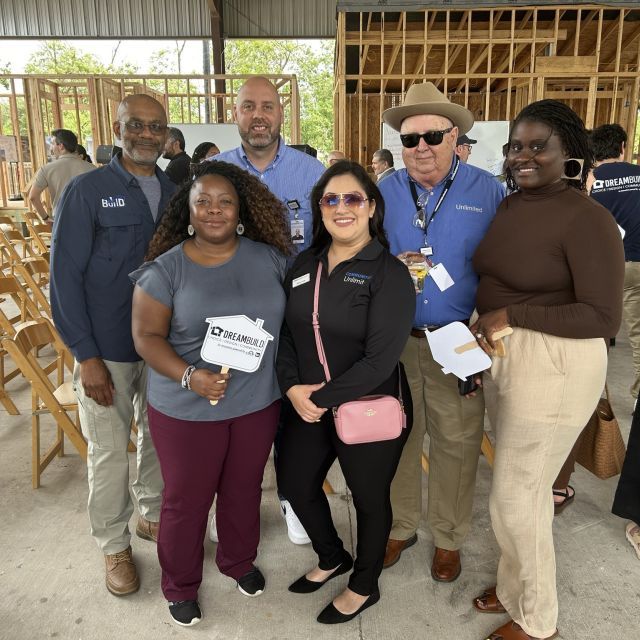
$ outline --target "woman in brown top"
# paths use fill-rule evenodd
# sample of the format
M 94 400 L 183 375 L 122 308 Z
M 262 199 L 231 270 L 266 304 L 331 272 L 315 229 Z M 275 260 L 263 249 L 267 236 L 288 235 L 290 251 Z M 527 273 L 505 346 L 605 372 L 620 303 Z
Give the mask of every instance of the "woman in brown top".
M 493 352 L 492 333 L 511 325 L 514 333 L 505 339 L 507 357 L 495 357 L 484 383 L 486 405 L 496 434 L 496 454 L 490 504 L 492 524 L 501 552 L 496 585 L 474 600 L 474 606 L 482 612 L 507 613 L 512 619 L 493 633 L 490 640 L 520 640 L 555 637 L 558 611 L 552 526 L 554 510 L 551 490 L 553 481 L 597 403 L 605 381 L 607 360 L 605 340 L 617 333 L 621 319 L 624 261 L 621 237 L 611 214 L 585 194 L 584 187 L 592 159 L 583 122 L 568 106 L 550 99 L 525 106 L 511 127 L 507 158 L 507 185 L 516 192 L 504 199 L 488 232 L 475 253 L 473 264 L 480 277 L 476 305 L 481 316 L 471 328 L 484 351 Z

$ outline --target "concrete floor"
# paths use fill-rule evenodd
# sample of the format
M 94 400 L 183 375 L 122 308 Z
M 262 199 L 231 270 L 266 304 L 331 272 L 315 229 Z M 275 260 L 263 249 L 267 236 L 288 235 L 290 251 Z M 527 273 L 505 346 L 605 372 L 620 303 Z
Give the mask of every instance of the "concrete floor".
M 171 623 L 160 589 L 160 573 L 154 545 L 134 537 L 131 541 L 143 584 L 138 594 L 119 599 L 106 592 L 102 557 L 88 532 L 86 471 L 79 457 L 71 452 L 62 459 L 55 459 L 43 475 L 43 487 L 31 489 L 30 462 L 30 395 L 27 383 L 20 378 L 7 386 L 23 415 L 0 414 L 0 539 L 3 545 L 0 560 L 0 639 L 17 640 L 56 638 L 63 640 L 158 640 L 180 636 L 223 640 L 298 640 L 303 639 L 384 640 L 483 640 L 505 617 L 476 614 L 470 600 L 495 580 L 497 550 L 488 515 L 488 495 L 492 472 L 483 458 L 479 469 L 472 531 L 463 549 L 463 574 L 454 584 L 437 584 L 430 578 L 431 536 L 423 519 L 418 535 L 420 541 L 403 555 L 399 563 L 381 575 L 382 602 L 348 624 L 325 628 L 314 621 L 317 614 L 346 584 L 346 575 L 307 597 L 289 593 L 286 586 L 316 562 L 310 546 L 296 547 L 288 541 L 275 494 L 273 464 L 269 462 L 265 473 L 262 512 L 263 533 L 257 562 L 268 580 L 264 596 L 249 600 L 238 592 L 233 581 L 219 574 L 213 562 L 214 545 L 207 540 L 204 579 L 199 596 L 205 619 L 197 626 L 186 630 Z M 577 491 L 576 502 L 554 521 L 557 556 L 561 638 L 602 640 L 617 636 L 638 637 L 640 626 L 640 563 L 623 535 L 625 522 L 609 513 L 617 478 L 601 482 L 579 467 L 572 482 Z M 609 377 L 613 405 L 626 438 L 629 429 L 633 402 L 627 389 L 631 376 L 631 358 L 627 338 L 621 334 L 610 356 Z M 330 498 L 337 527 L 349 549 L 354 549 L 355 515 L 339 471 L 333 468 L 329 477 L 338 493 Z

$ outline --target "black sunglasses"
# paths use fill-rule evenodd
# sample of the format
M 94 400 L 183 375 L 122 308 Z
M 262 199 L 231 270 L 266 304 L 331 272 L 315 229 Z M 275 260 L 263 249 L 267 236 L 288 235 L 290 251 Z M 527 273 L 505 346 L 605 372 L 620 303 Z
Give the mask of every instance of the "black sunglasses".
M 415 148 L 419 144 L 421 137 L 429 146 L 436 146 L 442 143 L 444 135 L 452 131 L 453 127 L 443 130 L 428 131 L 422 134 L 416 133 L 401 134 L 400 137 L 402 145 L 406 148 Z

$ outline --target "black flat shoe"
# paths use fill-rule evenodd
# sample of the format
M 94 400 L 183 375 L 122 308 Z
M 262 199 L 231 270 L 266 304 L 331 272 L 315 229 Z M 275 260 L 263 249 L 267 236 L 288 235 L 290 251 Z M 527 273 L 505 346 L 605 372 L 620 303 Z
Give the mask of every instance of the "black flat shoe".
M 317 618 L 317 622 L 324 624 L 338 624 L 350 621 L 369 607 L 379 602 L 380 596 L 379 590 L 370 595 L 366 601 L 362 604 L 358 610 L 351 614 L 346 614 L 339 612 L 332 602 L 321 612 Z
M 295 593 L 306 594 L 314 592 L 319 589 L 330 580 L 351 570 L 353 566 L 353 560 L 350 554 L 345 551 L 344 559 L 342 561 L 333 572 L 323 581 L 312 581 L 306 578 L 305 574 L 288 587 L 288 591 Z

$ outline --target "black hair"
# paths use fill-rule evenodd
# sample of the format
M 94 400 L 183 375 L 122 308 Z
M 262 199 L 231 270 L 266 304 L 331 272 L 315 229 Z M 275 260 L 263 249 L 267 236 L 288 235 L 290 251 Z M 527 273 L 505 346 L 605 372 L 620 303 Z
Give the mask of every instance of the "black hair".
M 545 99 L 530 104 L 522 109 L 511 125 L 509 135 L 509 147 L 515 126 L 524 121 L 540 122 L 548 126 L 560 139 L 563 150 L 569 158 L 584 159 L 580 180 L 567 180 L 571 186 L 584 191 L 588 174 L 593 166 L 593 155 L 589 142 L 588 133 L 582 120 L 570 107 L 563 103 L 552 99 Z M 518 187 L 511 171 L 507 165 L 506 170 L 506 184 L 510 190 L 517 191 Z
M 209 141 L 200 143 L 196 146 L 192 155 L 192 163 L 197 164 L 201 162 L 206 156 L 209 150 L 213 147 L 218 147 L 215 143 Z
M 245 227 L 244 236 L 252 240 L 269 244 L 285 255 L 291 255 L 292 251 L 288 219 L 284 205 L 259 179 L 238 166 L 226 162 L 208 161 L 198 165 L 191 179 L 182 183 L 170 200 L 160 223 L 149 245 L 145 260 L 152 260 L 188 238 L 188 227 L 190 220 L 189 198 L 193 184 L 205 176 L 216 175 L 224 177 L 233 185 L 239 200 L 239 219 Z
M 593 130 L 590 134 L 590 141 L 592 150 L 596 161 L 600 161 L 619 157 L 623 151 L 623 147 L 627 141 L 627 133 L 619 124 L 605 124 Z
M 181 130 L 177 128 L 173 127 L 168 127 L 168 138 L 177 141 L 181 150 L 184 151 L 185 147 L 185 139 L 183 134 Z
M 75 153 L 77 148 L 78 142 L 76 134 L 69 130 L 65 129 L 54 129 L 51 133 L 57 144 L 62 144 L 66 151 L 70 153 Z
M 376 238 L 385 248 L 389 249 L 389 244 L 383 228 L 383 224 L 385 209 L 384 200 L 380 191 L 361 164 L 347 160 L 340 160 L 329 167 L 323 174 L 313 188 L 310 197 L 311 203 L 313 233 L 311 245 L 312 248 L 322 250 L 331 243 L 331 236 L 323 224 L 319 201 L 323 195 L 327 184 L 332 178 L 347 174 L 353 176 L 358 182 L 369 199 L 374 201 L 376 206 L 373 217 L 369 219 L 369 232 L 372 238 Z
M 373 157 L 378 157 L 380 161 L 386 162 L 390 168 L 394 166 L 394 159 L 392 153 L 387 149 L 380 149 L 373 153 Z

